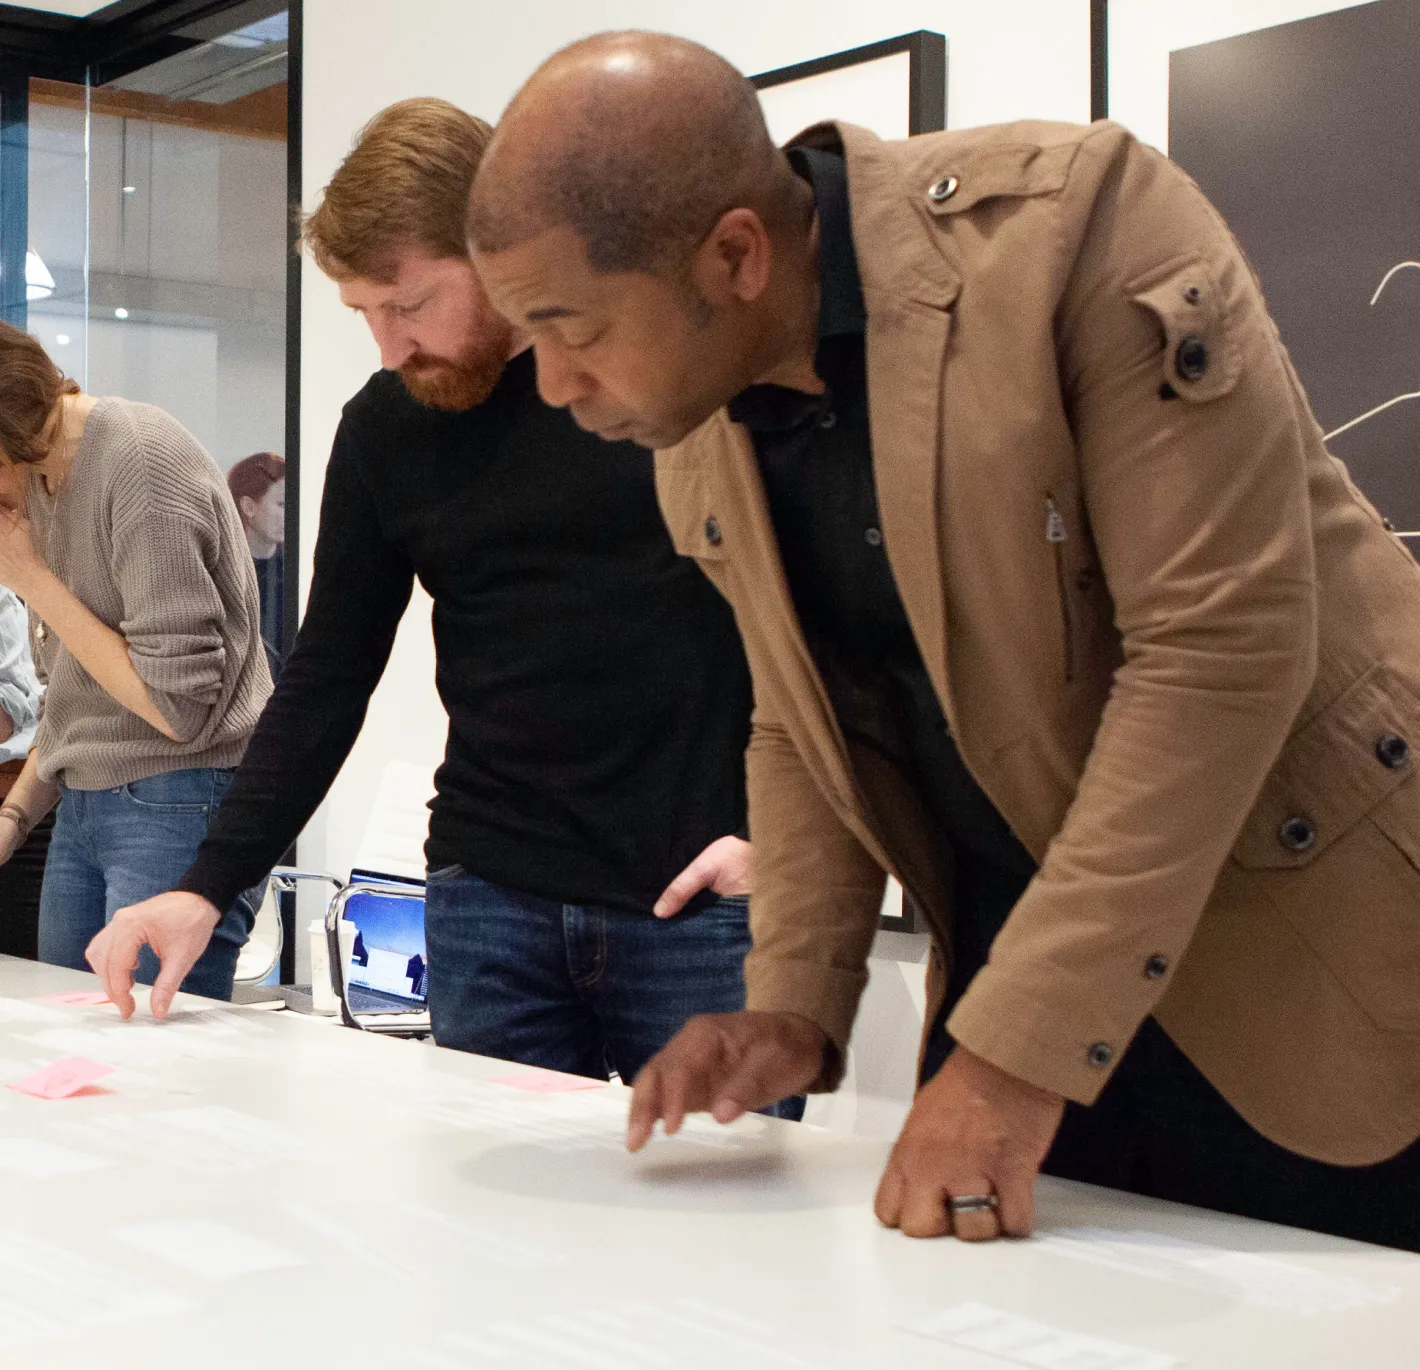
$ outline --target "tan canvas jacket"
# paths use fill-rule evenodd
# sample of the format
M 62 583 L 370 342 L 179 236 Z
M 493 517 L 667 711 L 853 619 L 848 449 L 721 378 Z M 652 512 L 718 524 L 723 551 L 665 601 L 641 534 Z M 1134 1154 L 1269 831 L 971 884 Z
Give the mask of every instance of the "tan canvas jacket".
M 853 126 L 817 126 L 800 140 L 846 151 L 855 244 L 863 282 L 874 465 L 889 562 L 963 760 L 1041 867 L 948 1024 L 957 1040 L 1016 1076 L 1081 1102 L 1093 1101 L 1146 1015 L 1158 1021 L 1253 1126 L 1278 1143 L 1327 1162 L 1361 1165 L 1388 1157 L 1420 1134 L 1420 722 L 1420 570 L 1327 451 L 1248 267 L 1221 219 L 1182 172 L 1115 125 L 1020 124 L 886 143 Z M 926 816 L 870 756 L 849 756 L 794 616 L 749 438 L 721 412 L 656 462 L 660 500 L 679 550 L 697 559 L 734 606 L 755 679 L 756 713 L 749 755 L 750 825 L 758 856 L 748 1003 L 808 1015 L 843 1048 L 856 1011 L 886 871 L 898 874 L 925 908 L 935 934 L 934 994 L 951 944 L 947 880 L 924 859 Z

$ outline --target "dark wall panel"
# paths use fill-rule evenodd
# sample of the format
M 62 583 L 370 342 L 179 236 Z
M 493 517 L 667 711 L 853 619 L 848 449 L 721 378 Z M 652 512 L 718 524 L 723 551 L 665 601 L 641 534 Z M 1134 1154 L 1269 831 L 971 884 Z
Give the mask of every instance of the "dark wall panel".
M 1170 155 L 1199 182 L 1230 223 L 1253 264 L 1323 429 L 1329 432 L 1397 395 L 1420 390 L 1420 269 L 1398 271 L 1374 306 L 1369 302 L 1388 271 L 1403 260 L 1420 260 L 1420 4 L 1415 0 L 1378 0 L 1366 5 L 1176 52 L 1170 70 Z M 1400 529 L 1420 531 L 1420 403 L 1404 402 L 1336 437 L 1331 444 L 1365 492 Z

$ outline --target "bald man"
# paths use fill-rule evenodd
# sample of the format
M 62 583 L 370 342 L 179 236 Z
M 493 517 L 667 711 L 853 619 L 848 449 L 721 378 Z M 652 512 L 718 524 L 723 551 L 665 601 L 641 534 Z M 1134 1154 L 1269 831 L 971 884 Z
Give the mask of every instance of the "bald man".
M 636 1080 L 629 1144 L 704 1108 L 722 1120 L 802 1087 L 832 1088 L 842 1068 L 886 871 L 898 875 L 926 913 L 935 940 L 921 1087 L 876 1196 L 879 1219 L 908 1233 L 980 1239 L 1030 1231 L 1037 1170 L 1420 1250 L 1420 793 L 1410 743 L 1420 739 L 1420 571 L 1326 450 L 1242 256 L 1215 212 L 1181 173 L 1118 127 L 1029 123 L 887 143 L 846 124 L 816 126 L 777 152 L 748 82 L 712 52 L 657 35 L 611 33 L 564 50 L 535 75 L 507 111 L 473 188 L 469 233 L 493 304 L 533 339 L 542 396 L 603 435 L 652 445 L 669 529 L 733 603 L 756 685 L 748 784 L 757 869 L 747 1012 L 693 1020 Z

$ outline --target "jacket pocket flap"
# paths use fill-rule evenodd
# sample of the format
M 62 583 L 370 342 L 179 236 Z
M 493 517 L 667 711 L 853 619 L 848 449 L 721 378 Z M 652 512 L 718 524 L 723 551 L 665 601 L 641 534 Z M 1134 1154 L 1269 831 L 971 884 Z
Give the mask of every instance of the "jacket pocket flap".
M 926 186 L 926 206 L 932 215 L 949 215 L 961 212 L 990 199 L 1004 197 L 1024 198 L 1059 191 L 1065 184 L 1077 147 L 1073 144 L 1045 147 L 1029 144 L 1017 144 L 995 149 L 977 158 L 968 158 L 954 175 L 946 168 Z
M 1232 853 L 1236 862 L 1247 868 L 1296 868 L 1310 863 L 1411 776 L 1416 766 L 1410 749 L 1420 738 L 1420 703 L 1409 683 L 1389 668 L 1379 664 L 1365 673 L 1337 700 L 1291 737 L 1269 777 Z
M 1155 268 L 1126 287 L 1133 302 L 1150 311 L 1157 318 L 1163 332 L 1162 383 L 1172 395 L 1195 404 L 1215 400 L 1233 390 L 1241 373 L 1241 356 L 1228 325 L 1228 313 L 1225 295 L 1212 269 L 1201 257 L 1190 255 Z

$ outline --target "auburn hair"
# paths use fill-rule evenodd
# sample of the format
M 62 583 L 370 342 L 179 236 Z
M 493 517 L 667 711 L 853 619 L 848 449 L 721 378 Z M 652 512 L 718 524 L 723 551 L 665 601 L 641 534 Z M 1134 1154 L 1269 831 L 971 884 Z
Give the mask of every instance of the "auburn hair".
M 285 459 L 278 454 L 270 452 L 259 452 L 239 461 L 227 472 L 227 482 L 229 490 L 240 511 L 240 499 L 249 498 L 259 501 L 264 498 L 272 486 L 285 479 Z
M 79 394 L 80 387 L 56 366 L 39 342 L 30 334 L 0 321 L 0 448 L 9 462 L 31 464 L 43 461 L 53 442 L 44 440 L 45 430 L 63 394 Z
M 395 103 L 374 116 L 358 133 L 352 149 L 326 187 L 319 206 L 303 220 L 303 238 L 320 270 L 336 281 L 358 278 L 385 284 L 393 282 L 398 254 L 412 246 L 437 258 L 466 257 L 465 219 L 472 182 L 494 131 L 489 124 L 438 98 L 415 98 Z

